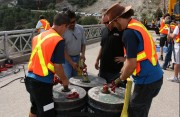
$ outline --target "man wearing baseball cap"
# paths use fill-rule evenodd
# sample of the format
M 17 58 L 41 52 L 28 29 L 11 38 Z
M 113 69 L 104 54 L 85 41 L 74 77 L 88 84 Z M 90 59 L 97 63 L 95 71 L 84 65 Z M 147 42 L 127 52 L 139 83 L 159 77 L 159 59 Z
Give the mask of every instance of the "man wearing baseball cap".
M 129 107 L 128 112 L 128 117 L 147 117 L 151 104 L 152 100 L 159 92 L 161 88 L 163 81 L 163 72 L 158 62 L 158 56 L 157 56 L 155 44 L 152 37 L 148 31 L 143 24 L 136 20 L 131 17 L 135 14 L 132 8 L 131 10 L 131 6 L 124 7 L 119 4 L 115 4 L 109 8 L 106 13 L 108 15 L 109 19 L 109 24 L 113 23 L 113 27 L 114 26 L 120 31 L 124 31 L 123 33 L 122 40 L 124 44 L 126 52 L 126 60 L 123 67 L 121 71 L 121 76 L 117 79 L 115 81 L 116 85 L 117 84 L 125 80 L 132 75 L 134 83 L 135 83 L 134 88 L 134 90 L 131 98 Z

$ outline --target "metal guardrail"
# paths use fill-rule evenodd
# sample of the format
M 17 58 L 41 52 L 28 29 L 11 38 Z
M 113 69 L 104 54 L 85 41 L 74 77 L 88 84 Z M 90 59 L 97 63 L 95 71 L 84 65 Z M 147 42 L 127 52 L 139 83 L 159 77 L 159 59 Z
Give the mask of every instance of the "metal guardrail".
M 36 29 L 23 29 L 25 30 L 20 30 L 4 31 L 0 32 L 0 61 L 1 59 L 12 58 L 19 57 L 23 57 L 23 56 L 31 53 L 31 42 L 32 38 L 36 35 L 35 30 Z M 85 33 L 87 40 L 88 41 L 100 39 L 101 35 L 101 32 L 103 25 L 84 25 Z

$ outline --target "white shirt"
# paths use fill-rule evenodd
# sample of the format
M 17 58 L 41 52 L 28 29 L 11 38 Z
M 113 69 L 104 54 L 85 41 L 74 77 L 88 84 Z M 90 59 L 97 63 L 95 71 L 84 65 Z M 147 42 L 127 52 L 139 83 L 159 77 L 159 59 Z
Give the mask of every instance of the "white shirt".
M 179 31 L 179 27 L 177 26 L 176 26 L 173 32 L 173 34 L 178 35 Z
M 179 32 L 179 28 L 180 27 L 176 26 L 173 32 L 173 34 L 177 36 Z M 173 42 L 175 43 L 174 46 L 176 48 L 180 48 L 180 43 L 178 43 L 175 41 Z

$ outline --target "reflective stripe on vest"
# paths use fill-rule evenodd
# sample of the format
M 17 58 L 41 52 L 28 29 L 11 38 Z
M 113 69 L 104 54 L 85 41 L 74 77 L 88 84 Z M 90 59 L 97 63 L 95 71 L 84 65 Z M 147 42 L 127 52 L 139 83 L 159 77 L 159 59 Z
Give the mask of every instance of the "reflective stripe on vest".
M 42 24 L 43 25 L 39 28 L 46 30 L 47 30 L 51 27 L 50 26 L 49 22 L 45 19 L 42 19 L 40 20 Z
M 155 66 L 157 63 L 156 59 L 154 57 L 156 53 L 155 49 L 154 48 L 155 45 L 154 44 L 152 37 L 145 27 L 142 25 L 138 23 L 132 23 L 127 26 L 134 26 L 132 25 L 137 26 L 138 26 L 144 29 L 144 30 L 148 35 L 150 39 L 151 44 L 152 48 L 151 46 L 152 50 L 152 58 L 151 58 L 153 66 Z M 145 59 L 143 58 L 138 58 L 139 57 L 146 57 L 146 53 L 144 51 L 143 54 L 141 51 L 140 55 L 142 53 L 143 55 L 138 56 L 137 55 L 137 60 Z M 138 54 L 139 54 L 139 53 L 138 52 Z
M 147 59 L 146 53 L 143 51 L 141 52 L 139 52 L 137 56 L 137 61 L 141 61 Z
M 165 25 L 164 21 L 165 23 L 165 20 L 163 18 L 160 24 L 159 33 L 160 31 Z
M 50 38 L 55 36 L 59 36 L 59 34 L 57 33 L 52 33 L 48 35 L 46 35 L 42 40 L 41 37 L 42 33 L 38 35 L 37 44 L 32 52 L 28 66 L 29 67 L 32 62 L 32 60 L 35 54 L 38 53 L 39 61 L 41 65 L 41 66 L 44 76 L 48 75 L 48 69 L 54 73 L 54 66 L 50 63 L 47 64 L 47 67 L 43 56 L 42 47 L 41 49 L 41 44 L 46 40 Z
M 140 66 L 140 61 L 147 60 L 145 59 L 150 59 L 150 63 L 151 62 L 153 66 L 157 65 L 157 57 L 155 47 L 155 45 L 151 35 L 150 34 L 144 26 L 144 25 L 141 24 L 137 22 L 138 23 L 135 22 L 128 24 L 128 28 L 131 28 L 135 30 L 137 29 L 133 28 L 132 27 L 136 26 L 141 28 L 142 29 L 147 33 L 150 40 L 151 50 L 152 54 L 151 52 L 151 58 L 148 58 L 147 54 L 146 56 L 145 47 L 144 50 L 138 53 L 137 56 L 137 65 L 136 69 L 133 73 L 133 75 L 137 75 L 137 73 L 139 73 L 141 69 Z M 140 32 L 142 36 L 142 38 L 144 38 L 142 32 Z M 139 31 L 138 29 L 137 31 Z
M 177 38 L 176 41 L 178 43 L 180 43 L 180 38 Z
M 166 29 L 168 29 L 168 25 L 166 23 L 165 26 L 161 28 L 159 32 L 162 34 L 168 34 L 168 30 Z
M 175 41 L 176 43 L 180 43 L 180 30 L 178 34 L 176 37 Z

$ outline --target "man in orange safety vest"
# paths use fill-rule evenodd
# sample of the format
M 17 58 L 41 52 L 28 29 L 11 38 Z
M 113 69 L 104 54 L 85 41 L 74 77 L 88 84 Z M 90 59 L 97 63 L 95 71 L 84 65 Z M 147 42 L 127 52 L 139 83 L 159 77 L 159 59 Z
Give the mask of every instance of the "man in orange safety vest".
M 54 75 L 58 76 L 61 79 L 59 79 L 64 87 L 68 87 L 69 82 L 64 72 L 62 65 L 63 64 L 65 60 L 64 53 L 64 48 L 65 42 L 62 36 L 66 30 L 68 25 L 70 21 L 69 17 L 65 14 L 61 13 L 62 14 L 57 14 L 54 18 L 53 23 L 53 27 L 48 30 L 39 34 L 32 39 L 32 51 L 29 62 L 28 67 L 28 73 L 26 78 L 25 79 L 25 84 L 26 88 L 30 95 L 31 107 L 29 117 L 55 117 L 55 114 L 54 105 L 52 92 Z
M 124 7 L 117 3 L 108 9 L 106 13 L 108 15 L 109 19 L 109 26 L 112 22 L 112 25 L 118 29 L 119 31 L 123 31 L 122 39 L 122 43 L 123 41 L 126 52 L 126 60 L 125 60 L 123 68 L 121 69 L 121 73 L 120 77 L 115 80 L 114 83 L 117 84 L 121 83 L 125 80 L 132 75 L 134 83 L 135 83 L 133 92 L 132 97 L 130 101 L 128 112 L 128 117 L 147 117 L 153 98 L 159 93 L 163 80 L 163 72 L 158 62 L 158 58 L 157 56 L 155 44 L 151 35 L 143 24 L 131 17 L 134 15 L 134 10 L 130 8 L 132 7 L 130 6 Z

